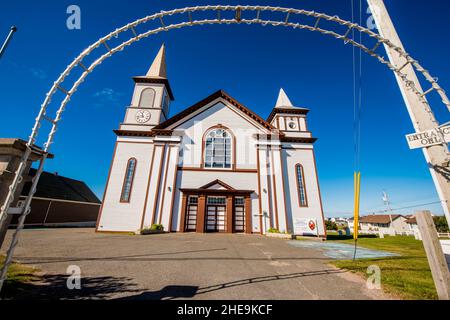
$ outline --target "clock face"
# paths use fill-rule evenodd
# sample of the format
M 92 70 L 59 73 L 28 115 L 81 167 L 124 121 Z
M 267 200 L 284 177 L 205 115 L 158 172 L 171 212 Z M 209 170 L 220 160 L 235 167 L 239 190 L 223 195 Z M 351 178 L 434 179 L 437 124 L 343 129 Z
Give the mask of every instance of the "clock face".
M 141 110 L 136 113 L 136 121 L 139 123 L 145 123 L 149 121 L 151 116 L 149 111 L 143 110 Z

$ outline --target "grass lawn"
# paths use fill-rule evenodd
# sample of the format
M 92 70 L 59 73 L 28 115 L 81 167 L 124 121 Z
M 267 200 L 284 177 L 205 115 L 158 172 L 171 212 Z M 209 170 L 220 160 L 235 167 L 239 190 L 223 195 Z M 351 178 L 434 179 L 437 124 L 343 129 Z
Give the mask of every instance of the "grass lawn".
M 8 270 L 8 275 L 7 280 L 1 293 L 3 297 L 15 294 L 23 290 L 27 287 L 30 282 L 35 281 L 39 279 L 35 274 L 38 270 L 34 268 L 16 263 L 12 263 Z M 2 267 L 4 262 L 5 257 L 0 255 L 0 267 Z
M 362 238 L 358 240 L 358 245 L 365 248 L 383 250 L 399 254 L 402 256 L 396 257 L 373 259 L 368 259 L 352 261 L 333 261 L 330 263 L 337 267 L 367 276 L 367 268 L 371 265 L 378 265 L 381 270 L 381 284 L 384 291 L 404 299 L 437 299 L 437 295 L 431 273 L 423 246 L 421 241 L 414 240 L 414 237 L 399 236 L 395 237 L 385 237 L 384 239 L 374 238 Z M 340 240 L 335 236 L 330 236 L 329 240 L 343 243 L 354 244 L 353 239 L 346 239 Z

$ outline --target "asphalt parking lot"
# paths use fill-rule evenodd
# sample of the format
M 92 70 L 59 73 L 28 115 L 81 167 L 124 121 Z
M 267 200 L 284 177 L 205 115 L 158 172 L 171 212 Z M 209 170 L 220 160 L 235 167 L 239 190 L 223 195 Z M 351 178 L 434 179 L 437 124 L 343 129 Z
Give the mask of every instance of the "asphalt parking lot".
M 337 269 L 328 265 L 329 259 L 315 249 L 290 246 L 287 241 L 255 235 L 201 234 L 189 233 L 136 236 L 95 233 L 93 229 L 36 229 L 23 231 L 15 256 L 15 261 L 40 268 L 44 281 L 34 284 L 31 289 L 13 298 L 54 299 L 257 299 L 283 300 L 302 299 L 389 299 L 380 290 L 368 290 L 364 280 L 357 276 Z M 67 286 L 68 270 L 77 270 L 81 270 L 81 289 L 68 290 Z M 7 243 L 11 236 L 9 232 Z

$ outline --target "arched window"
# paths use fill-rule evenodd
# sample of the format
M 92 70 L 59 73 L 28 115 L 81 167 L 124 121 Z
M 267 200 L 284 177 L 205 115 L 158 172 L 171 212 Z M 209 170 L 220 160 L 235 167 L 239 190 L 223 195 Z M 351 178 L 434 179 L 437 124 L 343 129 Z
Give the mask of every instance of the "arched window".
M 123 202 L 130 202 L 130 199 L 132 187 L 133 182 L 136 169 L 137 160 L 134 158 L 130 158 L 128 162 L 125 174 L 122 190 L 120 201 Z
M 231 168 L 232 164 L 231 158 L 232 152 L 232 136 L 223 128 L 217 128 L 208 132 L 205 138 L 204 168 Z
M 296 170 L 298 195 L 299 199 L 299 203 L 300 207 L 307 207 L 308 205 L 306 188 L 305 181 L 303 166 L 299 164 L 297 164 L 295 168 Z
M 155 96 L 156 94 L 155 90 L 151 88 L 147 88 L 142 91 L 139 104 L 139 107 L 153 107 L 154 103 Z

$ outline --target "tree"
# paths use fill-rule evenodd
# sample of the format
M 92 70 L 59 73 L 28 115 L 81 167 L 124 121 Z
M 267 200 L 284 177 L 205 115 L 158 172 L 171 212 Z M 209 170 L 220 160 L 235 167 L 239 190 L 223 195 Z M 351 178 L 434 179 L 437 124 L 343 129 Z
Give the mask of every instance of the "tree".
M 336 223 L 329 220 L 327 220 L 325 221 L 326 229 L 329 230 L 333 230 L 337 231 L 338 229 L 338 227 Z
M 446 218 L 445 216 L 434 216 L 433 218 L 436 228 L 439 233 L 445 233 L 449 232 L 449 229 Z

